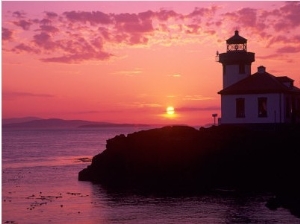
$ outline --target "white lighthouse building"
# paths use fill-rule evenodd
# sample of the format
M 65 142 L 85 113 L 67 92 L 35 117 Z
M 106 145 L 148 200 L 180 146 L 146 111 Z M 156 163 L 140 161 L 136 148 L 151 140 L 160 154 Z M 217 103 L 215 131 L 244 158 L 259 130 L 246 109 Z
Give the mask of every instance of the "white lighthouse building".
M 255 60 L 255 54 L 251 52 L 247 52 L 247 39 L 240 36 L 237 30 L 233 36 L 226 40 L 227 49 L 226 53 L 217 54 L 217 61 L 221 63 L 223 67 L 223 89 L 217 93 L 221 95 L 221 117 L 218 122 L 221 124 L 256 124 L 279 123 L 300 123 L 300 89 L 294 86 L 294 80 L 286 76 L 275 77 L 274 75 L 268 73 L 264 66 L 259 66 L 254 74 L 251 74 L 251 65 Z

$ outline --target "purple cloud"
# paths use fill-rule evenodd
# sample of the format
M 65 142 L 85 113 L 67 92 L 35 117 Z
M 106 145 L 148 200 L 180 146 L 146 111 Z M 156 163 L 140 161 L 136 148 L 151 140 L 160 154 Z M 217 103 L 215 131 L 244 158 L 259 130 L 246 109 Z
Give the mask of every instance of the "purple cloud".
M 51 37 L 48 33 L 44 32 L 39 33 L 41 34 L 37 34 L 33 36 L 34 40 L 32 41 L 39 47 L 41 47 L 47 50 L 55 50 L 57 48 L 57 44 L 54 42 L 53 42 Z
M 152 22 L 150 19 L 142 20 L 135 14 L 119 14 L 121 15 L 117 15 L 114 17 L 116 21 L 116 25 L 115 25 L 117 30 L 130 33 L 133 32 L 141 32 L 139 33 L 148 32 L 152 32 L 153 30 Z
M 9 25 L 2 29 L 3 38 L 6 49 L 19 53 L 24 52 L 43 55 L 42 62 L 78 63 L 88 60 L 107 60 L 115 55 L 106 50 L 119 45 L 126 46 L 160 44 L 173 44 L 204 41 L 212 37 L 217 38 L 216 42 L 224 40 L 222 30 L 230 28 L 235 29 L 243 27 L 243 33 L 250 38 L 257 38 L 268 47 L 275 46 L 274 53 L 295 53 L 299 51 L 299 37 L 288 31 L 299 28 L 300 22 L 298 18 L 300 7 L 300 2 L 287 2 L 274 10 L 259 10 L 249 7 L 223 14 L 219 5 L 205 8 L 195 8 L 191 13 L 183 14 L 170 10 L 163 9 L 156 11 L 148 11 L 137 13 L 106 13 L 99 11 L 90 12 L 80 11 L 67 11 L 61 14 L 53 12 L 43 12 L 40 17 L 25 19 L 25 13 L 21 11 L 14 12 L 10 15 L 15 26 Z M 277 43 L 284 43 L 287 47 L 283 47 Z
M 13 17 L 22 18 L 24 18 L 26 14 L 22 11 L 16 11 L 12 13 Z
M 165 32 L 171 32 L 168 28 L 167 22 L 173 19 L 184 19 L 183 15 L 177 13 L 172 10 L 162 10 L 155 12 L 149 10 L 141 13 L 135 13 L 107 14 L 99 11 L 91 12 L 75 11 L 65 12 L 60 15 L 53 12 L 44 12 L 44 18 L 33 18 L 30 20 L 21 19 L 25 13 L 15 12 L 15 17 L 20 18 L 15 24 L 20 27 L 31 35 L 31 39 L 26 42 L 18 43 L 12 50 L 19 53 L 21 52 L 36 53 L 42 54 L 45 53 L 50 56 L 40 59 L 45 62 L 78 63 L 85 60 L 106 60 L 114 55 L 104 50 L 104 47 L 111 44 L 144 45 L 148 44 L 151 37 L 153 37 L 158 29 Z M 38 27 L 29 33 L 30 26 L 38 26 Z M 51 58 L 52 52 L 56 54 L 59 52 L 62 54 Z M 161 29 L 164 25 L 166 29 Z M 154 26 L 155 23 L 160 25 Z
M 239 10 L 236 12 L 230 13 L 226 13 L 225 16 L 229 17 L 229 18 L 234 21 L 235 19 L 239 25 L 240 24 L 242 26 L 251 27 L 255 27 L 257 24 L 257 13 L 256 9 L 246 8 L 242 8 L 244 9 Z
M 54 12 L 45 12 L 46 16 L 51 19 L 51 18 L 55 18 L 58 17 L 58 14 Z
M 274 44 L 282 43 L 287 44 L 294 44 L 298 45 L 299 41 L 296 41 L 297 37 L 295 37 L 291 31 L 300 27 L 299 13 L 300 11 L 300 2 L 285 2 L 284 5 L 273 10 L 261 10 L 250 8 L 243 8 L 235 12 L 226 13 L 223 15 L 225 20 L 234 28 L 239 28 L 243 27 L 244 31 L 252 35 L 257 37 L 265 43 L 267 48 L 275 45 Z M 278 52 L 285 53 L 296 52 L 298 47 L 293 48 L 293 51 L 291 48 L 278 50 Z
M 6 40 L 4 41 L 12 39 L 12 31 L 6 28 L 2 27 L 2 40 Z
M 152 18 L 155 14 L 153 11 L 149 10 L 145 12 L 138 13 L 138 16 L 140 20 L 148 20 L 152 19 Z
M 290 1 L 292 2 L 286 2 L 286 4 L 282 7 L 280 8 L 278 13 L 280 13 L 281 17 L 283 17 L 286 19 L 282 20 L 278 20 L 278 21 L 274 26 L 277 31 L 284 30 L 290 30 L 291 28 L 295 28 L 299 26 L 300 26 L 299 11 L 300 13 L 300 2 L 294 2 Z
M 47 58 L 41 59 L 41 61 L 46 62 L 50 62 L 69 63 L 78 63 L 82 61 L 91 60 L 106 60 L 113 56 L 112 54 L 104 52 L 97 52 L 93 53 L 80 53 L 71 55 L 64 55 L 66 56 Z
M 172 10 L 160 10 L 159 12 L 155 13 L 156 19 L 157 17 L 159 21 L 166 21 L 172 18 L 180 17 L 182 16 L 178 16 L 181 14 L 178 14 Z
M 40 25 L 40 30 L 44 32 L 55 33 L 59 31 L 60 30 L 56 28 L 56 27 L 48 25 L 42 25 L 41 27 Z
M 52 21 L 49 19 L 43 19 L 39 21 L 40 24 L 45 26 L 50 25 L 51 25 Z
M 29 29 L 32 24 L 32 23 L 25 20 L 21 20 L 13 23 L 17 26 L 19 26 L 23 28 L 23 30 L 29 30 Z
M 91 25 L 100 24 L 110 24 L 112 21 L 109 15 L 99 11 L 91 12 L 86 12 L 80 11 L 78 12 L 72 11 L 70 12 L 64 12 L 63 15 L 71 22 L 76 22 L 85 23 L 89 22 Z
M 41 51 L 40 50 L 29 46 L 22 43 L 16 46 L 12 49 L 14 52 L 21 53 L 21 52 L 34 53 L 39 54 Z
M 218 7 L 217 6 L 213 6 L 209 8 L 200 8 L 196 7 L 193 12 L 187 15 L 187 18 L 192 18 L 209 16 L 214 16 L 218 9 Z

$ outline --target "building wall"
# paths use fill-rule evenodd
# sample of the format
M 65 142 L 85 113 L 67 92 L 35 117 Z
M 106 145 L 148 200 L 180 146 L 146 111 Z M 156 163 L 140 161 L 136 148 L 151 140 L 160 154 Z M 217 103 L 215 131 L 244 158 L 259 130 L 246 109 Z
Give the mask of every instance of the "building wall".
M 300 123 L 300 96 L 298 95 L 294 95 L 289 94 L 285 95 L 282 95 L 282 101 L 283 115 L 283 119 L 285 123 Z M 288 110 L 287 108 L 288 106 Z
M 249 65 L 245 65 L 245 74 L 239 74 L 239 65 L 226 65 L 225 70 L 224 72 L 223 70 L 223 88 L 225 88 L 247 77 L 251 75 L 251 66 Z
M 275 93 L 273 94 L 256 94 L 234 95 L 221 95 L 221 102 L 221 124 L 226 124 L 261 123 L 283 123 L 285 120 L 285 113 L 283 105 L 284 105 L 284 96 L 281 94 Z M 258 97 L 267 97 L 267 117 L 258 117 Z M 245 98 L 245 117 L 241 118 L 236 118 L 236 98 Z

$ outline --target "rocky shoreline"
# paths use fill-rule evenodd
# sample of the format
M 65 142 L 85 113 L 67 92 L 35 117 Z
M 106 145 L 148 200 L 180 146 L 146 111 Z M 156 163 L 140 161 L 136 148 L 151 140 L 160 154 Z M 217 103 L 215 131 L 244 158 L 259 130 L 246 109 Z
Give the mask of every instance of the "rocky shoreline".
M 169 126 L 132 133 L 127 135 L 119 135 L 107 140 L 106 150 L 93 157 L 91 165 L 79 172 L 78 177 L 79 181 L 89 181 L 110 187 L 119 186 L 130 188 L 135 187 L 151 190 L 163 189 L 173 191 L 203 191 L 218 188 L 227 188 L 245 191 L 262 191 L 271 192 L 275 195 L 266 203 L 267 208 L 274 209 L 284 207 L 290 210 L 292 214 L 300 218 L 300 185 L 298 181 L 300 166 L 300 148 L 299 144 L 300 132 L 300 125 L 261 125 L 244 126 L 238 125 L 223 125 L 197 129 L 187 126 Z

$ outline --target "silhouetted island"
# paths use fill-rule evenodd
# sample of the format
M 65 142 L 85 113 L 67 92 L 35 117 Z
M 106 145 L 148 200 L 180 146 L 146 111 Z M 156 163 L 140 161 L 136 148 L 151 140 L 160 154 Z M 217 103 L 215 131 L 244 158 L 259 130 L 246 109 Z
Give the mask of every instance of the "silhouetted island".
M 202 191 L 219 188 L 233 189 L 244 191 L 259 191 L 270 192 L 275 195 L 265 205 L 272 210 L 281 207 L 288 208 L 295 216 L 300 217 L 300 186 L 299 182 L 300 160 L 300 125 L 287 125 L 271 124 L 269 125 L 221 125 L 197 129 L 187 126 L 169 126 L 136 132 L 128 135 L 119 135 L 107 140 L 106 150 L 93 157 L 91 165 L 79 172 L 78 179 L 82 181 L 90 181 L 101 184 L 107 187 L 113 187 L 117 186 L 130 188 L 137 187 L 153 190 L 157 189 L 171 191 Z
M 43 129 L 48 128 L 46 129 L 65 128 L 99 128 L 120 127 L 146 127 L 150 125 L 142 124 L 119 123 L 101 122 L 100 122 L 81 120 L 67 120 L 56 118 L 45 119 L 32 117 L 26 117 L 24 118 L 19 118 L 3 119 L 2 122 L 2 128 L 10 128 L 33 129 Z

